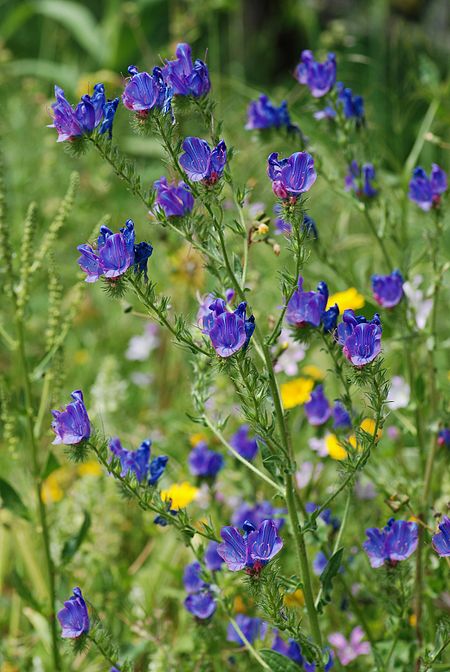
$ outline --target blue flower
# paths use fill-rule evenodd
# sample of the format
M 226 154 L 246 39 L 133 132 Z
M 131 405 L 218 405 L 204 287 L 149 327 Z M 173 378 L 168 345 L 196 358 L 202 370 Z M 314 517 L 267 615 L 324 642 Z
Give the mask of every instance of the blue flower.
M 172 61 L 166 61 L 166 64 L 162 71 L 164 79 L 170 86 L 173 91 L 174 95 L 201 97 L 209 92 L 211 86 L 208 69 L 205 63 L 198 58 L 193 64 L 191 54 L 191 48 L 189 44 L 182 43 L 177 45 L 176 52 L 176 59 Z
M 190 594 L 198 592 L 204 589 L 208 585 L 201 577 L 202 568 L 199 562 L 193 562 L 185 567 L 183 575 L 183 581 L 185 590 Z
M 151 447 L 152 442 L 145 439 L 137 450 L 128 450 L 123 448 L 119 439 L 116 437 L 110 440 L 109 447 L 111 451 L 120 461 L 122 469 L 121 476 L 124 477 L 132 473 L 134 473 L 139 483 L 145 480 L 151 485 L 155 485 L 165 470 L 168 460 L 168 456 L 161 456 L 154 458 L 150 461 Z
M 64 602 L 64 608 L 58 612 L 57 617 L 62 628 L 61 637 L 66 638 L 75 639 L 88 632 L 90 628 L 90 621 L 87 607 L 80 588 L 77 587 L 73 589 L 73 594 L 68 600 Z
M 432 537 L 432 544 L 435 551 L 442 557 L 450 557 L 450 517 L 444 516 L 442 521 L 439 525 L 439 532 Z
M 292 233 L 292 225 L 283 219 L 283 209 L 280 203 L 277 203 L 274 207 L 274 212 L 278 215 L 275 220 L 276 233 L 288 236 Z M 301 227 L 301 231 L 305 233 L 309 238 L 318 239 L 318 231 L 316 223 L 310 216 L 305 213 L 303 216 L 303 221 Z
M 246 522 L 251 523 L 256 529 L 265 520 L 272 519 L 279 531 L 284 523 L 284 518 L 278 516 L 285 513 L 285 509 L 276 508 L 268 501 L 265 500 L 252 505 L 243 502 L 234 512 L 232 518 L 232 523 L 235 527 L 242 528 Z
M 258 445 L 256 437 L 250 436 L 250 429 L 248 425 L 244 424 L 234 433 L 230 440 L 230 444 L 241 456 L 250 461 L 254 459 L 258 451 Z
M 337 335 L 338 341 L 343 347 L 343 352 L 346 358 L 356 367 L 362 367 L 370 363 L 377 357 L 381 350 L 381 344 L 382 328 L 378 313 L 374 315 L 373 319 L 369 322 L 362 316 L 356 316 L 353 310 L 345 310 L 343 316 L 343 322 L 338 325 Z
M 278 129 L 284 127 L 289 131 L 298 131 L 298 126 L 292 124 L 288 110 L 286 101 L 282 101 L 281 105 L 277 109 L 266 95 L 260 95 L 258 99 L 250 102 L 247 112 L 247 118 L 246 130 L 260 130 L 272 128 Z
M 315 575 L 320 576 L 324 570 L 328 563 L 328 559 L 322 551 L 319 551 L 316 555 L 313 561 L 312 565 L 313 571 Z
M 196 182 L 200 181 L 207 185 L 213 185 L 219 180 L 223 173 L 226 164 L 227 156 L 227 149 L 224 141 L 222 139 L 215 148 L 211 149 L 205 140 L 195 137 L 187 137 L 184 141 L 182 147 L 184 151 L 179 160 L 180 164 L 188 176 L 191 181 Z
M 246 317 L 246 303 L 243 301 L 233 313 L 227 311 L 225 301 L 221 299 L 217 299 L 210 304 L 210 314 L 203 317 L 203 333 L 209 335 L 212 344 L 217 354 L 221 357 L 226 358 L 247 347 L 255 327 L 254 316 Z
M 290 637 L 287 643 L 280 637 L 278 630 L 274 629 L 274 638 L 271 649 L 287 657 L 300 666 L 307 672 L 315 672 L 316 668 L 316 665 L 307 661 L 302 654 L 302 650 L 299 644 L 295 640 Z M 325 648 L 325 653 L 328 653 L 328 659 L 324 668 L 325 672 L 327 672 L 332 668 L 334 663 L 331 650 Z
M 177 184 L 176 183 L 168 184 L 166 177 L 162 177 L 153 184 L 156 193 L 155 207 L 156 213 L 159 210 L 163 211 L 166 217 L 181 217 L 187 215 L 193 210 L 194 204 L 194 199 L 190 188 L 185 182 L 181 181 Z
M 315 61 L 313 54 L 310 50 L 303 50 L 301 56 L 301 60 L 296 69 L 294 74 L 299 83 L 307 85 L 310 90 L 312 95 L 317 98 L 325 95 L 334 87 L 336 80 L 336 61 L 334 53 L 329 53 L 326 61 L 322 63 Z
M 447 174 L 436 164 L 432 164 L 431 174 L 429 179 L 423 168 L 419 167 L 415 168 L 412 179 L 409 184 L 409 198 L 419 206 L 423 211 L 428 211 L 439 206 L 441 200 L 441 196 L 447 189 Z
M 319 385 L 312 391 L 310 399 L 304 406 L 306 415 L 309 423 L 314 426 L 318 426 L 327 422 L 331 415 L 331 407 L 324 393 L 322 385 Z
M 51 426 L 56 436 L 52 444 L 76 445 L 83 441 L 88 440 L 91 434 L 91 426 L 83 398 L 82 390 L 76 390 L 70 394 L 74 402 L 69 403 L 63 411 L 55 410 L 51 411 L 54 419 Z
M 278 153 L 274 152 L 268 156 L 268 162 L 267 173 L 272 182 L 272 188 L 275 195 L 282 199 L 296 199 L 300 194 L 308 191 L 316 180 L 317 174 L 314 168 L 314 159 L 308 152 L 297 152 L 284 159 L 278 160 Z
M 357 125 L 361 124 L 364 120 L 364 101 L 361 95 L 357 95 L 353 96 L 351 88 L 344 87 L 342 81 L 337 84 L 338 95 L 337 102 L 342 106 L 345 118 L 355 118 Z
M 228 526 L 221 528 L 221 536 L 223 541 L 217 549 L 219 554 L 224 560 L 230 571 L 238 571 L 244 569 L 250 574 L 259 573 L 264 566 L 283 548 L 283 541 L 278 535 L 277 527 L 273 520 L 266 520 L 256 529 L 249 523 L 243 523 L 244 537 L 237 528 Z
M 332 411 L 333 421 L 333 425 L 334 429 L 341 430 L 350 429 L 352 425 L 351 419 L 350 415 L 344 406 L 341 402 L 335 402 Z
M 122 97 L 123 104 L 128 109 L 136 112 L 139 117 L 146 117 L 151 110 L 157 109 L 161 110 L 165 114 L 170 112 L 171 106 L 172 92 L 171 88 L 167 86 L 163 79 L 161 69 L 157 67 L 154 68 L 151 75 L 147 72 L 139 72 L 135 65 L 128 68 L 128 72 L 132 75 L 125 87 Z
M 361 167 L 354 159 L 349 166 L 349 171 L 345 179 L 345 190 L 348 191 L 353 190 L 355 194 L 358 198 L 372 198 L 376 196 L 379 191 L 375 188 L 372 183 L 375 179 L 375 170 L 373 164 L 365 164 Z
M 450 447 L 450 428 L 446 427 L 443 428 L 438 431 L 438 436 L 437 441 L 439 446 L 443 446 Z
M 365 531 L 369 541 L 363 542 L 363 547 L 369 558 L 370 563 L 373 568 L 378 568 L 387 563 L 391 565 L 395 565 L 400 561 L 407 559 L 416 549 L 418 542 L 418 526 L 415 522 L 397 521 L 391 518 L 383 529 L 370 528 Z
M 337 113 L 336 112 L 331 106 L 326 106 L 325 108 L 314 113 L 314 118 L 318 120 L 327 119 L 333 119 L 335 118 Z
M 334 329 L 339 311 L 337 305 L 331 308 L 327 312 L 326 307 L 328 300 L 328 289 L 325 281 L 318 284 L 317 291 L 303 292 L 303 278 L 299 275 L 298 282 L 298 289 L 295 290 L 287 305 L 286 316 L 287 323 L 298 328 L 303 328 L 309 325 L 313 327 L 319 327 L 322 323 L 325 331 L 330 331 Z
M 58 135 L 57 142 L 72 141 L 85 135 L 90 134 L 101 124 L 99 131 L 100 135 L 108 131 L 111 138 L 114 116 L 120 99 L 106 100 L 103 84 L 99 83 L 94 86 L 94 95 L 84 95 L 75 110 L 70 104 L 65 97 L 63 89 L 55 84 L 55 91 L 56 103 L 52 104 L 53 116 L 53 123 L 49 126 L 56 128 Z
M 213 593 L 209 590 L 205 589 L 205 590 L 195 593 L 190 594 L 184 601 L 184 605 L 187 610 L 198 619 L 203 620 L 209 619 L 214 613 L 217 607 L 217 603 Z
M 189 455 L 188 461 L 189 465 L 189 469 L 192 475 L 204 478 L 215 478 L 224 465 L 224 460 L 221 454 L 211 450 L 207 446 L 205 442 L 201 441 L 194 446 Z
M 205 552 L 204 557 L 204 562 L 207 569 L 211 571 L 219 571 L 223 564 L 223 560 L 217 551 L 219 543 L 212 540 L 208 545 Z
M 393 308 L 400 302 L 403 296 L 403 278 L 399 270 L 394 270 L 391 274 L 382 276 L 380 275 L 371 275 L 372 287 L 373 295 L 378 304 L 385 308 Z
M 264 638 L 267 628 L 267 624 L 260 619 L 252 617 L 240 613 L 235 616 L 236 623 L 247 640 L 252 643 L 258 638 Z M 237 631 L 232 623 L 229 623 L 227 630 L 227 641 L 236 643 L 241 646 L 246 645 Z
M 110 281 L 122 276 L 132 265 L 136 273 L 144 273 L 146 278 L 148 258 L 152 255 L 153 248 L 149 243 L 143 242 L 135 245 L 135 235 L 134 224 L 133 220 L 128 220 L 118 233 L 113 233 L 107 226 L 101 226 L 96 249 L 88 244 L 79 245 L 77 249 L 81 254 L 78 260 L 78 264 L 87 275 L 86 282 L 95 282 L 102 276 Z

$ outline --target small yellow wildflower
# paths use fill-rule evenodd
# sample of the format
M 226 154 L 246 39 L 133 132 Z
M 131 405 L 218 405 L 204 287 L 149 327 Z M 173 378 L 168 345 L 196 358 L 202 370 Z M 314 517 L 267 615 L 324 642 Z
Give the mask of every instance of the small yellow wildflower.
M 241 613 L 243 614 L 247 613 L 247 607 L 243 600 L 241 596 L 237 595 L 234 599 L 234 611 L 237 613 Z
M 167 490 L 161 491 L 161 498 L 165 501 L 171 500 L 171 509 L 176 510 L 184 508 L 195 499 L 199 491 L 199 489 L 185 481 L 186 482 L 172 484 Z
M 64 487 L 67 483 L 69 470 L 68 467 L 62 467 L 52 472 L 45 480 L 42 485 L 42 498 L 45 503 L 58 502 L 64 497 Z
M 301 589 L 297 589 L 297 590 L 291 593 L 286 593 L 283 598 L 284 604 L 289 607 L 304 607 L 305 605 L 304 593 Z
M 417 623 L 417 619 L 415 614 L 411 614 L 409 618 L 409 623 L 411 626 L 411 627 L 415 628 Z
M 258 227 L 258 233 L 261 235 L 265 235 L 268 233 L 269 229 L 269 227 L 264 223 L 260 223 Z
M 346 459 L 347 455 L 347 452 L 344 447 L 340 442 L 338 438 L 335 434 L 326 434 L 325 443 L 329 456 L 333 459 L 340 461 Z
M 98 476 L 102 474 L 102 469 L 99 463 L 93 460 L 91 460 L 81 464 L 77 466 L 77 471 L 80 476 Z
M 304 367 L 303 366 L 302 373 L 309 377 L 314 379 L 316 381 L 320 381 L 324 379 L 326 374 L 323 370 L 318 367 L 314 365 L 308 365 Z
M 353 287 L 348 289 L 334 294 L 328 297 L 327 309 L 337 304 L 340 312 L 342 314 L 344 310 L 351 309 L 356 310 L 362 308 L 365 304 L 364 296 L 358 293 L 357 289 Z
M 191 446 L 195 447 L 198 443 L 207 441 L 207 436 L 203 433 L 199 432 L 193 434 L 189 436 L 189 441 L 191 445 Z
M 309 399 L 314 386 L 314 381 L 310 378 L 300 377 L 286 383 L 281 384 L 280 389 L 283 405 L 286 410 L 305 403 Z
M 176 283 L 180 283 L 185 287 L 187 283 L 192 287 L 199 289 L 203 286 L 204 272 L 203 259 L 199 252 L 190 245 L 185 245 L 173 255 L 171 257 L 173 268 L 172 272 Z
M 374 420 L 370 418 L 366 418 L 361 422 L 360 427 L 361 429 L 372 436 L 374 435 L 375 429 L 376 424 Z M 376 439 L 377 442 L 380 439 L 382 434 L 382 430 L 379 428 L 377 432 Z
M 418 524 L 421 524 L 422 521 L 417 517 L 413 515 L 411 515 L 408 520 L 408 522 L 414 522 Z

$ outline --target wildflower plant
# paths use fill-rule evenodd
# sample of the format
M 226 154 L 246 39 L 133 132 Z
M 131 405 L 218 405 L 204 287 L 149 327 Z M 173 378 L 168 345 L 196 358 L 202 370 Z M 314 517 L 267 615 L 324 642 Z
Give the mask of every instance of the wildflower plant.
M 304 50 L 294 78 L 323 104 L 334 129 L 338 178 L 329 177 L 327 163 L 313 143 L 308 147 L 285 103 L 276 108 L 265 95 L 249 104 L 247 130 L 288 130 L 292 152 L 256 150 L 267 173 L 265 188 L 270 213 L 274 205 L 282 223 L 284 254 L 276 272 L 262 270 L 279 300 L 270 305 L 261 283 L 254 281 L 255 249 L 278 260 L 280 244 L 272 241 L 266 221 L 254 223 L 247 209 L 247 186 L 239 185 L 235 172 L 235 151 L 216 115 L 207 63 L 192 58 L 190 45 L 178 44 L 175 59 L 142 71 L 131 65 L 120 100 L 108 100 L 100 83 L 74 109 L 57 86 L 53 114 L 59 140 L 75 150 L 92 148 L 123 182 L 150 225 L 127 219 L 122 227 L 95 226 L 94 239 L 80 237 L 72 269 L 77 293 L 67 309 L 50 277 L 50 313 L 42 357 L 32 366 L 26 329 L 33 275 L 43 272 L 72 201 L 78 178 L 74 176 L 58 215 L 37 245 L 37 206 L 32 204 L 27 213 L 19 254 L 14 255 L 2 196 L 0 202 L 0 249 L 4 265 L 2 276 L 10 321 L 0 324 L 3 343 L 20 359 L 21 379 L 1 385 L 2 436 L 13 454 L 25 427 L 35 494 L 33 514 L 11 483 L 0 479 L 2 506 L 20 519 L 39 521 L 46 571 L 45 618 L 50 630 L 52 670 L 68 668 L 71 652 L 60 645 L 60 638 L 72 640 L 74 653 L 104 658 L 104 664 L 124 672 L 156 663 L 158 651 L 115 640 L 116 624 L 106 624 L 90 601 L 88 588 L 80 584 L 70 597 L 67 563 L 55 563 L 42 483 L 65 457 L 78 466 L 97 460 L 103 477 L 116 483 L 124 500 L 124 520 L 139 508 L 148 536 L 163 535 L 186 547 L 179 607 L 202 646 L 204 667 L 195 667 L 195 654 L 182 670 L 217 669 L 230 643 L 239 669 L 324 671 L 362 658 L 379 672 L 397 664 L 425 671 L 444 653 L 450 639 L 444 620 L 434 629 L 433 604 L 424 584 L 431 568 L 434 591 L 449 553 L 449 524 L 440 495 L 436 463 L 449 453 L 441 391 L 436 382 L 439 351 L 438 314 L 445 266 L 440 254 L 447 184 L 445 172 L 434 163 L 430 179 L 417 167 L 409 185 L 409 199 L 422 210 L 429 238 L 432 314 L 428 330 L 422 335 L 411 316 L 405 283 L 415 266 L 402 252 L 409 242 L 403 221 L 402 240 L 394 230 L 397 217 L 406 217 L 408 191 L 403 178 L 403 211 L 389 213 L 381 171 L 377 182 L 362 98 L 336 80 L 339 62 L 333 53 L 322 62 Z M 101 297 L 113 314 L 151 319 L 169 338 L 167 359 L 178 349 L 191 366 L 191 396 L 183 409 L 199 439 L 172 461 L 172 448 L 146 427 L 139 449 L 107 427 L 111 418 L 93 417 L 89 390 L 74 389 L 70 403 L 60 389 L 62 351 L 77 309 L 99 279 L 108 293 Z M 308 213 L 321 179 L 351 204 L 376 245 L 374 273 L 349 296 L 359 304 L 341 310 L 335 297 L 349 272 L 345 262 L 327 249 L 327 227 L 319 222 L 320 238 Z M 172 245 L 187 244 L 200 258 L 208 279 L 197 320 L 194 311 L 180 311 L 171 294 L 170 273 L 155 273 L 164 266 L 163 248 L 168 235 Z M 114 115 L 128 116 L 132 131 L 158 141 L 165 155 L 160 178 L 145 190 L 136 165 L 118 149 L 111 132 Z M 406 494 L 393 492 L 378 454 L 391 416 L 408 432 L 408 457 L 421 472 L 420 483 Z M 411 417 L 389 408 L 390 376 L 400 371 L 384 364 L 393 347 L 402 348 L 413 400 Z M 384 521 L 371 506 L 356 531 L 350 532 L 359 480 L 364 475 L 383 498 Z M 375 609 L 389 612 L 389 633 L 380 633 L 366 609 L 365 597 Z M 87 538 L 90 515 L 66 547 L 66 561 L 73 557 Z M 302 377 L 287 381 L 293 367 L 279 366 L 283 350 L 301 347 L 293 361 Z M 145 617 L 136 628 L 127 613 L 128 639 L 148 639 Z M 223 485 L 228 478 L 255 500 L 231 499 Z M 347 614 L 339 633 L 327 616 L 338 604 Z M 384 603 L 376 602 L 375 581 L 383 585 Z M 146 547 L 135 563 L 145 563 L 152 550 Z M 174 482 L 177 471 L 196 480 Z M 378 225 L 381 210 L 387 214 L 385 230 Z M 306 437 L 320 447 L 314 458 Z M 20 410 L 17 419 L 11 413 L 11 398 Z M 301 360 L 313 353 L 308 373 Z M 178 553 L 174 544 L 169 563 L 172 568 Z M 55 448 L 49 449 L 51 429 Z

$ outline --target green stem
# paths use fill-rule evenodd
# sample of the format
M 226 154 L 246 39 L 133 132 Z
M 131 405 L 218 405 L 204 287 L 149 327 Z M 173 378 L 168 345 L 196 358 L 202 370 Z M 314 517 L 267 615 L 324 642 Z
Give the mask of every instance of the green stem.
M 88 634 L 87 637 L 96 647 L 106 661 L 113 666 L 117 668 L 118 664 L 118 662 L 113 660 L 108 654 L 102 646 L 92 635 Z
M 27 430 L 31 451 L 32 465 L 40 526 L 42 530 L 42 534 L 47 574 L 50 605 L 50 624 L 54 670 L 60 670 L 59 641 L 56 619 L 56 603 L 55 570 L 50 548 L 50 536 L 45 506 L 42 496 L 42 484 L 38 454 L 38 448 L 34 430 L 34 415 L 31 386 L 25 347 L 25 341 L 23 323 L 16 312 L 16 325 L 18 345 L 18 351 L 21 362 L 25 400 L 25 410 Z
M 218 428 L 214 426 L 210 419 L 205 415 L 202 416 L 205 423 L 217 438 L 230 453 L 250 470 L 276 490 L 278 494 L 284 497 L 284 492 L 283 488 L 261 471 L 254 465 L 239 454 L 227 441 Z
M 262 658 L 246 637 L 235 620 L 230 616 L 229 617 L 230 622 L 242 641 L 243 641 L 245 646 L 254 659 L 260 664 L 262 668 L 270 672 L 271 668 L 269 666 Z

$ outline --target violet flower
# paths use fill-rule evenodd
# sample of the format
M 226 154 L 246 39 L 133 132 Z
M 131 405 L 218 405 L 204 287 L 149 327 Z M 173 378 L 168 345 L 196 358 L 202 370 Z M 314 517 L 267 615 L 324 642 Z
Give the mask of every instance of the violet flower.
M 450 557 L 450 518 L 444 515 L 442 520 L 438 527 L 440 531 L 432 537 L 432 544 L 435 551 L 442 557 Z
M 136 112 L 138 117 L 145 118 L 153 109 L 159 109 L 165 114 L 171 111 L 171 101 L 173 93 L 170 87 L 164 82 L 161 69 L 157 67 L 154 68 L 151 75 L 147 72 L 140 72 L 136 66 L 132 65 L 127 68 L 131 76 L 126 85 L 122 96 L 122 100 L 125 107 L 130 110 Z
M 185 590 L 190 594 L 194 593 L 199 592 L 209 585 L 201 578 L 201 573 L 202 569 L 199 562 L 194 562 L 187 565 L 184 570 L 183 577 L 183 582 Z
M 374 187 L 373 182 L 375 179 L 375 170 L 373 164 L 365 164 L 361 166 L 354 159 L 349 166 L 349 171 L 345 179 L 345 191 L 353 191 L 358 198 L 372 198 L 376 196 L 379 191 Z
M 219 554 L 224 560 L 230 572 L 245 569 L 248 574 L 256 574 L 283 548 L 283 541 L 278 535 L 277 527 L 273 520 L 264 520 L 256 531 L 254 526 L 247 522 L 243 526 L 244 533 L 243 537 L 237 528 L 228 526 L 221 528 L 221 536 L 223 540 L 217 550 Z
M 63 411 L 55 410 L 51 411 L 54 419 L 51 426 L 56 436 L 52 444 L 76 445 L 89 439 L 91 434 L 91 426 L 83 398 L 82 390 L 76 390 L 71 393 L 73 401 L 67 405 Z
M 347 666 L 358 657 L 362 655 L 368 655 L 371 651 L 371 647 L 369 642 L 363 641 L 364 637 L 364 633 L 361 627 L 357 626 L 352 631 L 348 641 L 342 634 L 337 632 L 330 634 L 328 639 L 330 643 L 335 649 L 340 662 L 343 666 Z
M 203 333 L 209 335 L 212 344 L 217 354 L 222 358 L 226 358 L 231 356 L 240 350 L 247 348 L 255 327 L 255 321 L 253 315 L 248 318 L 246 316 L 246 302 L 240 303 L 237 309 L 232 313 L 227 311 L 225 301 L 221 299 L 216 299 L 209 306 L 210 314 L 203 317 Z
M 81 101 L 74 110 L 65 97 L 63 89 L 55 85 L 55 92 L 56 102 L 52 104 L 53 116 L 53 123 L 48 127 L 55 127 L 58 133 L 57 143 L 67 141 L 72 142 L 84 135 L 89 135 L 100 126 L 99 135 L 107 132 L 111 138 L 114 116 L 120 99 L 106 100 L 103 84 L 99 83 L 94 86 L 93 96 L 87 95 L 82 96 Z
M 314 426 L 319 426 L 327 422 L 331 415 L 331 407 L 324 393 L 323 386 L 319 384 L 311 393 L 310 400 L 304 404 L 305 413 L 309 423 Z
M 203 478 L 215 478 L 224 465 L 224 458 L 220 453 L 210 450 L 205 441 L 201 441 L 195 445 L 191 451 L 188 458 L 189 469 L 191 474 Z
M 258 445 L 256 437 L 250 435 L 250 429 L 248 425 L 244 424 L 234 433 L 230 440 L 230 444 L 241 456 L 250 461 L 254 459 L 258 451 Z
M 205 552 L 204 557 L 204 561 L 206 568 L 210 571 L 220 571 L 224 562 L 222 558 L 218 553 L 217 548 L 218 550 L 219 542 L 211 541 L 208 545 Z
M 111 451 L 120 461 L 122 469 L 121 474 L 121 478 L 133 473 L 140 484 L 143 480 L 147 480 L 149 485 L 155 485 L 164 472 L 169 458 L 166 456 L 159 456 L 150 460 L 152 442 L 148 439 L 143 441 L 137 450 L 128 450 L 123 448 L 119 439 L 116 437 L 111 439 L 109 446 Z
M 251 617 L 240 613 L 236 615 L 235 620 L 238 626 L 247 640 L 252 644 L 257 638 L 264 638 L 268 625 L 259 618 Z M 245 646 L 245 642 L 244 642 L 232 623 L 229 623 L 227 630 L 227 641 L 236 643 L 241 646 Z
M 442 447 L 445 446 L 448 448 L 450 447 L 450 429 L 449 427 L 445 427 L 441 429 L 440 429 L 438 433 L 438 436 L 437 441 L 438 445 Z
M 337 103 L 342 106 L 344 115 L 347 119 L 354 118 L 356 122 L 357 126 L 363 123 L 365 114 L 364 109 L 364 101 L 361 95 L 353 95 L 352 90 L 344 86 L 342 82 L 338 82 L 337 86 L 338 94 Z
M 372 289 L 374 298 L 378 304 L 385 308 L 393 308 L 400 302 L 403 296 L 403 278 L 399 270 L 394 270 L 390 275 L 372 275 Z
M 213 593 L 209 590 L 206 589 L 196 593 L 189 594 L 184 603 L 185 608 L 195 617 L 201 620 L 209 619 L 215 612 L 217 607 L 217 603 Z
M 418 542 L 418 523 L 395 520 L 391 518 L 383 529 L 371 528 L 367 529 L 366 533 L 368 540 L 362 544 L 369 558 L 370 565 L 374 568 L 378 568 L 387 563 L 394 566 L 398 562 L 406 559 L 416 550 Z
M 314 168 L 314 159 L 308 152 L 296 152 L 287 158 L 278 160 L 278 153 L 274 152 L 268 158 L 267 174 L 272 182 L 272 188 L 275 195 L 282 199 L 291 199 L 296 200 L 300 194 L 307 192 L 312 186 L 317 178 L 317 174 Z
M 297 66 L 294 74 L 299 83 L 307 85 L 311 92 L 312 96 L 318 98 L 323 96 L 329 92 L 334 86 L 336 81 L 336 59 L 334 53 L 329 53 L 326 60 L 322 63 L 315 61 L 313 54 L 309 49 L 302 51 L 300 63 Z
M 233 513 L 231 521 L 233 525 L 238 528 L 243 528 L 245 522 L 250 522 L 256 529 L 260 526 L 264 520 L 272 519 L 278 530 L 280 530 L 284 523 L 284 518 L 279 516 L 285 513 L 285 509 L 275 507 L 268 501 L 264 500 L 253 505 L 245 503 L 240 504 Z
M 342 403 L 338 401 L 334 405 L 332 410 L 333 422 L 333 428 L 339 430 L 351 429 L 352 424 L 350 415 Z
M 424 211 L 428 211 L 439 206 L 442 195 L 447 189 L 447 174 L 436 164 L 432 164 L 432 169 L 429 179 L 423 168 L 419 167 L 414 169 L 413 176 L 409 184 L 409 198 L 419 206 Z
M 379 315 L 375 314 L 372 320 L 368 323 L 365 317 L 361 316 L 356 316 L 353 310 L 344 310 L 343 322 L 338 325 L 337 334 L 338 341 L 343 347 L 343 352 L 346 358 L 355 366 L 359 368 L 364 366 L 372 362 L 377 357 L 381 350 L 381 341 L 382 329 Z
M 134 223 L 130 218 L 118 233 L 113 233 L 107 226 L 101 226 L 96 248 L 88 244 L 79 245 L 77 249 L 81 255 L 77 260 L 80 267 L 87 275 L 85 282 L 91 283 L 95 282 L 101 277 L 113 281 L 125 274 L 130 267 L 134 268 L 135 273 L 143 273 L 146 278 L 147 272 L 147 262 L 153 251 L 153 247 L 148 242 L 135 243 L 135 236 Z
M 75 639 L 89 632 L 90 628 L 90 621 L 87 607 L 80 588 L 76 587 L 73 590 L 73 594 L 68 600 L 64 602 L 64 608 L 58 612 L 57 617 L 62 628 L 61 637 L 66 638 Z
M 277 107 L 271 102 L 267 96 L 262 94 L 258 99 L 250 102 L 247 112 L 247 123 L 245 127 L 246 130 L 260 130 L 272 128 L 278 129 L 284 127 L 290 132 L 298 130 L 298 126 L 292 124 L 288 110 L 286 101 L 282 101 L 281 105 Z
M 184 43 L 179 43 L 176 48 L 176 59 L 171 61 L 167 60 L 162 72 L 164 80 L 170 87 L 174 95 L 200 97 L 207 94 L 211 87 L 208 68 L 202 60 L 198 59 L 192 61 L 190 44 Z
M 181 181 L 177 184 L 173 181 L 170 185 L 165 177 L 161 177 L 159 180 L 155 181 L 153 186 L 156 192 L 155 206 L 155 212 L 162 211 L 166 217 L 182 217 L 192 212 L 194 205 L 194 198 L 190 188 L 185 182 Z
M 325 282 L 320 282 L 317 288 L 317 292 L 312 291 L 308 292 L 303 292 L 303 278 L 299 275 L 298 282 L 298 287 L 291 297 L 287 305 L 286 316 L 286 321 L 292 326 L 299 328 L 303 328 L 307 326 L 318 327 L 322 324 L 325 331 L 332 331 L 335 327 L 339 310 L 337 304 L 326 311 L 326 307 L 328 300 L 328 288 Z
M 201 182 L 208 186 L 215 184 L 222 176 L 227 160 L 227 149 L 224 141 L 222 139 L 215 148 L 211 149 L 206 141 L 197 137 L 187 137 L 183 142 L 182 146 L 184 153 L 180 156 L 179 163 L 186 173 L 192 182 Z

